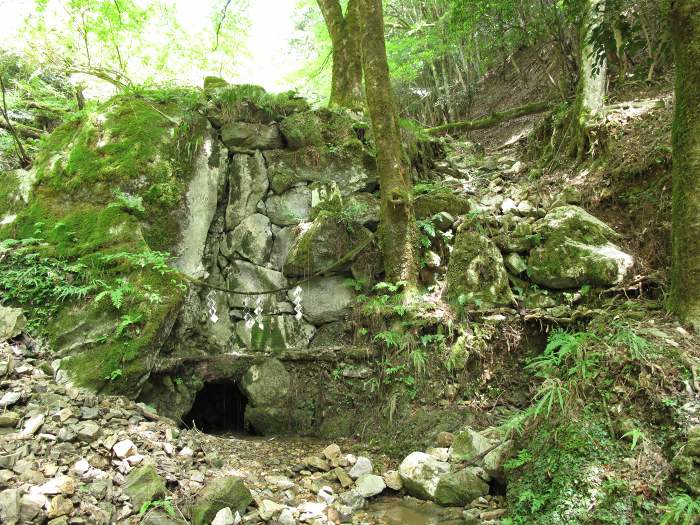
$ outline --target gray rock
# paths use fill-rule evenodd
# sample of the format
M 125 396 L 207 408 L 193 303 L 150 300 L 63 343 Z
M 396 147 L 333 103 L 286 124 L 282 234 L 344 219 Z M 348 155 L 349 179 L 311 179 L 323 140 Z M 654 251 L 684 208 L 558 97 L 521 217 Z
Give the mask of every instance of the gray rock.
M 220 251 L 227 259 L 231 260 L 241 258 L 249 261 L 257 265 L 263 265 L 268 261 L 272 247 L 273 240 L 270 221 L 266 216 L 256 213 L 245 218 L 233 231 L 228 233 L 225 238 L 220 247 Z
M 304 318 L 315 325 L 319 325 L 341 320 L 346 316 L 355 300 L 355 292 L 346 283 L 344 277 L 333 276 L 315 278 L 300 285 L 302 289 L 302 305 Z
M 14 391 L 9 391 L 4 394 L 0 400 L 0 408 L 6 408 L 13 405 L 18 402 L 21 397 L 20 392 Z
M 473 467 L 469 467 L 459 471 L 441 476 L 436 489 L 433 500 L 441 505 L 448 506 L 463 506 L 468 504 L 476 498 L 488 494 L 489 490 L 489 485 L 478 475 L 482 472 L 480 468 Z
M 258 323 L 249 328 L 245 325 L 245 321 L 236 322 L 235 329 L 236 335 L 242 344 L 247 348 L 254 351 L 270 351 L 274 353 L 295 348 L 299 349 L 308 347 L 315 333 L 315 328 L 310 324 L 302 320 L 298 320 L 292 315 L 268 315 L 263 317 L 261 329 Z
M 289 226 L 278 230 L 273 236 L 274 240 L 270 258 L 270 264 L 274 270 L 282 271 L 296 234 L 296 226 Z
M 268 177 L 264 162 L 264 158 L 259 151 L 254 155 L 235 154 L 229 168 L 229 191 L 228 204 L 226 210 L 226 229 L 233 230 L 246 217 L 256 212 L 258 203 L 264 198 L 267 193 L 269 185 Z
M 245 292 L 258 292 L 276 290 L 287 287 L 287 280 L 282 273 L 241 260 L 235 260 L 227 269 L 227 277 L 226 284 L 229 289 Z M 285 301 L 286 297 L 284 291 L 277 294 L 268 294 L 260 296 L 263 300 L 263 307 L 265 311 L 274 310 L 274 303 Z M 244 308 L 246 296 L 230 294 L 228 300 L 230 308 Z M 254 301 L 248 301 L 251 305 Z
M 270 125 L 239 122 L 230 122 L 223 125 L 221 129 L 221 140 L 228 148 L 232 149 L 263 150 L 284 148 L 284 141 L 277 125 Z
M 212 521 L 221 509 L 228 507 L 233 511 L 244 513 L 246 508 L 253 500 L 251 493 L 245 486 L 242 479 L 230 476 L 215 479 L 210 483 L 198 494 L 192 509 L 192 521 L 193 525 L 210 525 Z
M 88 442 L 91 442 L 95 440 L 100 436 L 101 432 L 101 427 L 96 422 L 92 421 L 86 421 L 77 427 L 77 435 L 80 440 Z
M 364 497 L 355 490 L 354 489 L 340 494 L 339 499 L 340 497 L 341 502 L 349 507 L 353 510 L 359 510 L 365 507 L 366 501 Z
M 0 522 L 7 525 L 18 525 L 20 521 L 21 490 L 17 489 L 6 489 L 0 493 Z
M 164 497 L 166 490 L 165 482 L 158 474 L 153 465 L 146 465 L 133 470 L 125 477 L 125 482 L 122 488 L 124 493 L 128 495 L 135 509 L 140 509 L 143 504 Z
M 256 406 L 280 406 L 286 402 L 291 383 L 290 376 L 285 367 L 278 359 L 269 359 L 258 365 L 252 365 L 244 375 L 241 381 L 241 387 L 249 402 Z
M 2 342 L 20 335 L 22 331 L 25 327 L 27 322 L 22 310 L 17 308 L 7 307 L 0 305 L 0 342 Z
M 343 212 L 347 219 L 358 223 L 371 229 L 375 229 L 379 222 L 380 212 L 380 204 L 379 199 L 372 194 L 368 193 L 357 193 L 347 197 L 343 205 Z
M 362 456 L 358 456 L 357 460 L 350 470 L 349 474 L 351 478 L 357 480 L 361 476 L 367 474 L 371 474 L 373 471 L 373 466 L 371 461 L 369 458 Z
M 504 257 L 504 262 L 506 267 L 512 274 L 517 275 L 521 274 L 527 270 L 527 264 L 525 260 L 517 253 L 510 253 Z
M 471 428 L 467 427 L 466 429 L 456 434 L 454 438 L 450 452 L 452 458 L 460 461 L 469 460 L 484 453 L 489 449 L 493 447 L 497 442 L 489 439 Z
M 404 488 L 409 494 L 422 499 L 433 500 L 441 477 L 450 472 L 450 464 L 439 461 L 428 454 L 421 452 L 413 452 L 406 457 L 402 462 L 399 468 L 399 472 Z
M 235 522 L 233 513 L 229 507 L 226 507 L 218 511 L 214 519 L 211 523 L 211 525 L 234 525 Z
M 374 474 L 363 474 L 356 480 L 355 489 L 359 494 L 365 498 L 369 498 L 381 494 L 386 487 L 386 485 L 382 477 Z
M 306 187 L 296 187 L 287 191 L 280 195 L 274 195 L 269 197 L 266 202 L 266 212 L 272 223 L 282 226 L 296 225 L 308 219 L 311 215 L 311 191 Z

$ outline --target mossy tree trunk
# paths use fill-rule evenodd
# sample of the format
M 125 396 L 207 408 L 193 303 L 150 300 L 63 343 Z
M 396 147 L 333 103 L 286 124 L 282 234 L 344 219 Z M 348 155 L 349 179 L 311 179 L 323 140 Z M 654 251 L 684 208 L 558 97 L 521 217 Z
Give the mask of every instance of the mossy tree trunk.
M 349 0 L 346 10 L 344 14 L 339 0 L 317 0 L 325 21 L 332 43 L 332 79 L 330 105 L 351 108 L 362 108 L 362 69 L 361 46 L 359 38 L 360 11 L 360 0 Z
M 607 79 L 607 61 L 604 53 L 598 53 L 597 47 L 592 44 L 591 39 L 602 22 L 605 0 L 586 0 L 581 29 L 579 79 L 577 89 L 577 95 L 572 117 L 571 151 L 573 156 L 582 161 L 590 149 L 595 138 L 595 132 L 598 126 L 598 119 L 604 107 Z
M 670 21 L 676 69 L 675 96 L 675 112 L 673 126 L 673 199 L 671 301 L 674 310 L 681 320 L 700 330 L 700 65 L 700 0 L 674 0 L 671 4 Z
M 417 234 L 409 171 L 403 159 L 398 121 L 390 79 L 384 35 L 382 0 L 361 0 L 361 25 L 363 65 L 366 97 L 376 144 L 381 203 L 380 236 L 384 258 L 386 280 L 394 282 L 406 281 L 411 288 L 415 286 L 417 279 Z

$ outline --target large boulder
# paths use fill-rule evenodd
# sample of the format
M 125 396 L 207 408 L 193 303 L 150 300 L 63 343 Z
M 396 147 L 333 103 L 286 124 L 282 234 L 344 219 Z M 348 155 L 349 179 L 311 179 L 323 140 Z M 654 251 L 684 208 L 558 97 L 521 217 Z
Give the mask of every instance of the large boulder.
M 193 525 L 209 525 L 214 519 L 217 513 L 222 509 L 228 507 L 234 512 L 238 512 L 242 515 L 253 500 L 251 493 L 246 487 L 242 479 L 231 476 L 225 476 L 214 480 L 205 487 L 196 497 L 195 503 L 192 508 L 192 521 Z
M 426 193 L 418 195 L 414 200 L 414 206 L 416 218 L 421 219 L 428 219 L 441 212 L 446 212 L 456 217 L 468 213 L 471 208 L 471 204 L 468 198 L 452 192 L 435 192 L 431 193 Z
M 284 226 L 295 225 L 308 219 L 311 215 L 311 205 L 312 199 L 311 190 L 304 186 L 299 186 L 291 189 L 279 195 L 270 196 L 266 201 L 266 212 L 272 223 L 279 226 Z
M 486 453 L 490 449 L 494 446 L 497 442 L 487 438 L 480 433 L 468 427 L 466 429 L 456 434 L 453 441 L 450 452 L 452 458 L 459 461 L 467 461 Z
M 305 223 L 299 226 L 298 233 L 290 250 L 284 268 L 285 275 L 292 276 L 304 276 L 313 275 L 319 272 L 339 272 L 349 269 L 353 260 L 370 246 L 373 236 L 369 230 L 359 225 L 351 227 L 339 221 L 337 217 L 324 211 L 311 223 Z
M 276 149 L 284 147 L 283 139 L 278 126 L 273 124 L 269 125 L 255 123 L 235 122 L 228 122 L 223 125 L 220 131 L 222 142 L 229 148 L 235 150 L 263 150 Z
M 250 403 L 256 406 L 266 406 L 283 404 L 287 399 L 290 389 L 291 380 L 289 374 L 283 364 L 278 359 L 270 359 L 258 365 L 251 366 L 242 378 L 241 385 L 243 391 Z
M 166 262 L 196 276 L 208 233 L 207 219 L 217 207 L 216 192 L 209 191 L 221 182 L 220 160 L 206 119 L 191 105 L 182 103 L 197 94 L 189 89 L 156 90 L 133 95 L 123 94 L 90 108 L 53 131 L 40 145 L 32 168 L 36 179 L 26 208 L 14 199 L 11 214 L 16 215 L 11 224 L 0 228 L 0 239 L 12 238 L 28 241 L 4 255 L 0 273 L 11 265 L 21 269 L 26 254 L 37 256 L 56 269 L 54 279 L 65 284 L 106 283 L 89 292 L 92 297 L 103 291 L 108 292 L 99 303 L 74 296 L 66 299 L 50 294 L 41 301 L 53 313 L 44 327 L 49 344 L 61 358 L 61 374 L 78 385 L 134 397 L 140 392 L 184 302 L 186 285 L 157 252 L 168 252 L 173 256 Z M 125 317 L 115 291 L 128 282 L 131 319 L 139 319 L 124 330 L 115 330 Z M 0 220 L 5 220 L 6 204 L 0 187 Z M 82 270 L 67 271 L 65 260 Z M 42 238 L 41 244 L 28 242 L 30 238 Z
M 264 158 L 259 151 L 253 155 L 235 154 L 228 170 L 229 190 L 228 204 L 226 210 L 226 226 L 230 231 L 240 224 L 243 219 L 256 212 L 258 204 L 267 194 L 269 183 Z
M 2 342 L 20 335 L 22 331 L 25 327 L 27 322 L 22 310 L 17 308 L 7 307 L 0 305 L 0 342 Z
M 128 495 L 135 509 L 139 509 L 146 503 L 163 498 L 166 493 L 166 487 L 164 481 L 157 472 L 153 465 L 146 465 L 134 469 L 126 476 L 123 488 L 124 493 Z
M 444 506 L 464 506 L 468 504 L 478 497 L 484 496 L 489 493 L 489 485 L 482 479 L 483 473 L 482 469 L 475 467 L 468 467 L 455 472 L 443 475 L 440 477 L 432 499 L 437 503 Z
M 259 213 L 255 213 L 247 217 L 231 232 L 226 235 L 225 239 L 220 248 L 222 255 L 230 260 L 239 258 L 247 260 L 257 265 L 264 265 L 268 260 L 272 249 L 273 239 L 271 228 L 271 224 L 269 218 Z
M 304 318 L 314 325 L 320 325 L 341 320 L 346 316 L 355 299 L 355 292 L 346 284 L 346 278 L 339 276 L 315 278 L 300 285 L 302 289 L 302 305 Z M 289 291 L 290 298 L 293 292 Z
M 276 230 L 273 234 L 274 241 L 270 256 L 270 264 L 274 270 L 282 271 L 283 267 L 288 255 L 295 237 L 296 226 L 287 226 L 289 227 L 279 228 L 275 227 Z
M 633 257 L 620 249 L 613 241 L 619 239 L 619 235 L 607 225 L 577 206 L 560 206 L 551 211 L 535 225 L 535 231 L 542 239 L 543 243 L 533 249 L 530 253 L 527 272 L 530 279 L 540 285 L 555 289 L 577 288 L 584 285 L 607 286 L 618 284 L 627 276 L 634 263 Z
M 360 191 L 373 190 L 377 185 L 376 165 L 374 160 L 361 145 L 353 147 L 344 147 L 341 152 L 328 150 L 327 148 L 305 147 L 296 151 L 282 150 L 265 151 L 265 156 L 268 162 L 268 171 L 270 178 L 271 188 L 278 196 L 301 182 L 335 182 L 344 197 Z
M 441 477 L 450 472 L 450 467 L 449 463 L 439 461 L 432 456 L 422 452 L 413 452 L 406 457 L 399 466 L 399 473 L 405 490 L 412 496 L 427 500 L 433 500 Z
M 453 250 L 451 254 L 446 277 L 447 285 L 444 294 L 447 300 L 454 303 L 469 304 L 474 304 L 480 307 L 504 306 L 512 304 L 514 300 L 510 287 L 507 273 L 505 269 L 502 254 L 491 240 L 479 233 L 461 227 L 455 239 Z

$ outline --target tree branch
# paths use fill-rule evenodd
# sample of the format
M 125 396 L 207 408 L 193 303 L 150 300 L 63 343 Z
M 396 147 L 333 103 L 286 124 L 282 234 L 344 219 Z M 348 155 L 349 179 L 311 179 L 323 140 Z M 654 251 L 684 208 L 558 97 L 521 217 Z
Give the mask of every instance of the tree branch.
M 21 141 L 18 136 L 16 131 L 9 118 L 6 99 L 6 88 L 2 74 L 0 72 L 0 89 L 2 93 L 2 107 L 0 111 L 5 121 L 6 126 L 2 126 L 9 131 L 13 138 L 16 148 L 16 152 L 23 168 L 31 165 L 31 159 L 27 154 Z
M 539 101 L 530 103 L 514 108 L 492 114 L 482 118 L 473 120 L 449 123 L 435 127 L 426 129 L 427 133 L 434 135 L 456 131 L 468 131 L 488 128 L 506 121 L 525 116 L 542 112 L 551 109 L 552 103 L 548 101 Z

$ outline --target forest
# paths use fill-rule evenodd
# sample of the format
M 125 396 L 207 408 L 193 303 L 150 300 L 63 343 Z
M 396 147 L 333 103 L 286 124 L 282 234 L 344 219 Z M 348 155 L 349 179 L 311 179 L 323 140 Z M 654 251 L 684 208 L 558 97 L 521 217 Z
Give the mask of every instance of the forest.
M 700 0 L 0 0 L 0 408 L 0 524 L 97 525 L 700 525 Z

